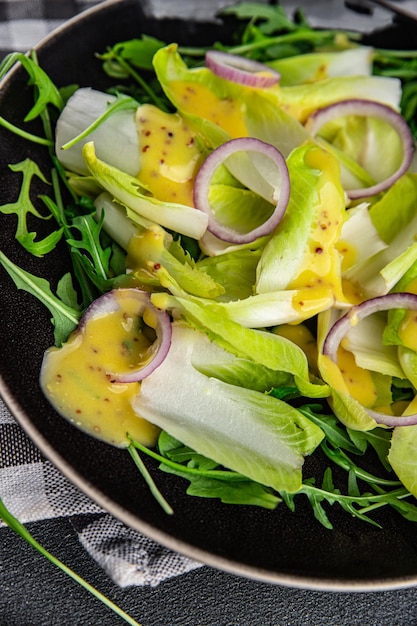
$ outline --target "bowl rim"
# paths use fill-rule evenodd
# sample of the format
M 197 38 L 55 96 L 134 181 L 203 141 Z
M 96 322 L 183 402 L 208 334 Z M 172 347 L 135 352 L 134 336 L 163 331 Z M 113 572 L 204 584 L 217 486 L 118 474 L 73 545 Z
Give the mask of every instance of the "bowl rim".
M 417 586 L 417 574 L 403 577 L 383 578 L 377 580 L 317 578 L 307 576 L 275 572 L 210 553 L 209 551 L 196 547 L 165 532 L 142 520 L 114 501 L 88 481 L 58 452 L 32 422 L 30 415 L 21 405 L 13 392 L 6 383 L 0 371 L 0 395 L 9 411 L 29 438 L 46 458 L 76 487 L 104 510 L 126 525 L 162 545 L 195 561 L 197 565 L 206 565 L 225 572 L 250 579 L 297 589 L 339 592 L 360 592 L 383 591 L 410 588 Z M 77 14 L 56 28 L 38 42 L 32 49 L 38 52 L 62 35 L 67 33 L 81 22 L 97 13 L 102 13 L 117 5 L 127 4 L 132 0 L 106 0 Z M 20 65 L 18 62 L 0 81 L 0 90 L 12 80 Z

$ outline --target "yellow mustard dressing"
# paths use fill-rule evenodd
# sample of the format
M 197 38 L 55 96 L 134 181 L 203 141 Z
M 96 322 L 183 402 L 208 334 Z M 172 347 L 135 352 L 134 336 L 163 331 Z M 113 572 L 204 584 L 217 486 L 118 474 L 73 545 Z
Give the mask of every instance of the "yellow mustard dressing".
M 314 288 L 331 289 L 338 301 L 345 301 L 342 289 L 341 278 L 341 256 L 336 246 L 342 226 L 344 207 L 343 195 L 339 186 L 334 182 L 340 179 L 337 163 L 334 158 L 322 149 L 318 148 L 310 150 L 306 153 L 306 165 L 312 168 L 317 168 L 320 172 L 321 182 L 318 199 L 317 218 L 310 235 L 308 247 L 304 252 L 303 269 L 288 285 L 288 289 Z
M 367 298 L 359 285 L 342 277 L 342 287 L 345 300 L 354 305 L 362 302 Z
M 127 432 L 135 439 L 147 446 L 154 446 L 159 430 L 133 412 L 132 402 L 140 390 L 140 383 L 114 383 L 111 372 L 127 372 L 137 368 L 139 363 L 148 359 L 149 347 L 152 342 L 138 326 L 138 318 L 129 307 L 124 306 L 120 310 L 90 319 L 82 330 L 74 333 L 62 347 L 49 349 L 45 355 L 41 376 L 41 385 L 44 392 L 57 411 L 80 429 L 97 438 L 119 447 L 128 446 Z
M 365 407 L 372 408 L 377 400 L 377 391 L 370 372 L 357 366 L 353 354 L 340 346 L 338 352 L 338 361 L 336 365 L 327 355 L 320 354 L 319 358 L 320 364 L 320 370 L 324 373 L 326 381 L 337 391 L 343 393 L 347 393 Z
M 353 266 L 357 259 L 358 252 L 354 245 L 350 242 L 344 240 L 340 240 L 335 243 L 336 248 L 340 254 L 342 259 L 341 268 L 343 272 L 352 266 Z
M 283 324 L 274 328 L 273 332 L 290 340 L 301 348 L 306 355 L 309 366 L 315 373 L 318 373 L 317 362 L 318 353 L 316 340 L 313 334 L 307 326 L 301 323 L 296 325 L 288 324 Z
M 213 93 L 205 84 L 189 81 L 174 80 L 168 85 L 175 96 L 175 100 L 178 104 L 178 108 L 186 113 L 192 114 L 210 121 L 229 133 L 232 138 L 245 137 L 248 133 L 244 119 L 244 106 L 243 101 L 229 97 L 222 98 Z
M 165 113 L 149 103 L 138 108 L 136 122 L 140 148 L 140 170 L 138 174 L 138 179 L 158 200 L 193 206 L 193 190 L 194 180 L 202 160 L 202 156 L 195 133 L 188 123 L 177 113 Z
M 326 309 L 331 307 L 334 303 L 334 298 L 332 290 L 327 287 L 312 287 L 314 286 L 295 290 L 292 300 L 292 306 L 299 314 L 300 321 L 304 319 L 310 318 Z
M 370 408 L 374 406 L 377 399 L 377 391 L 370 371 L 359 367 L 356 363 L 353 354 L 349 351 L 340 346 L 338 352 L 338 366 L 351 396 L 364 406 Z

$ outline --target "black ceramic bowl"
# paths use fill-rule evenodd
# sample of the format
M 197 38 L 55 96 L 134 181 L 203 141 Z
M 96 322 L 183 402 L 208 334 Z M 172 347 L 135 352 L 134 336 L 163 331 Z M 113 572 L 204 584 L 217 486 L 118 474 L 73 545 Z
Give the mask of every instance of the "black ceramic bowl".
M 46 457 L 83 491 L 105 509 L 127 524 L 171 548 L 215 567 L 241 575 L 275 583 L 308 588 L 359 590 L 392 588 L 417 584 L 417 527 L 387 509 L 377 516 L 382 530 L 352 518 L 334 506 L 330 514 L 335 530 L 326 530 L 315 520 L 308 504 L 300 499 L 294 514 L 283 505 L 273 512 L 251 507 L 228 506 L 213 500 L 193 498 L 185 495 L 185 487 L 181 480 L 164 473 L 158 474 L 158 483 L 175 510 L 173 517 L 164 514 L 145 486 L 126 451 L 116 449 L 86 436 L 57 415 L 40 392 L 38 377 L 43 351 L 54 342 L 49 313 L 33 296 L 16 288 L 2 268 L 0 274 L 1 312 L 0 359 L 0 392 L 20 424 Z M 70 22 L 43 42 L 38 49 L 39 61 L 58 85 L 75 84 L 105 89 L 109 84 L 94 53 L 104 51 L 108 45 L 146 33 L 168 41 L 191 44 L 207 43 L 228 36 L 219 22 L 199 23 L 175 19 L 155 19 L 144 15 L 138 0 L 118 0 L 105 3 Z M 40 260 L 28 256 L 14 241 L 15 218 L 0 214 L 0 249 L 20 266 L 49 280 L 53 288 L 70 266 L 65 252 L 62 248 Z M 30 156 L 47 172 L 47 156 L 43 149 L 19 139 L 8 131 L 0 130 L 0 204 L 16 201 L 20 179 L 7 166 Z M 18 124 L 31 105 L 31 92 L 26 83 L 26 74 L 18 68 L 2 83 L 0 95 L 0 115 Z M 391 38 L 406 31 L 396 27 L 390 33 Z M 46 193 L 47 189 L 39 183 L 38 192 Z

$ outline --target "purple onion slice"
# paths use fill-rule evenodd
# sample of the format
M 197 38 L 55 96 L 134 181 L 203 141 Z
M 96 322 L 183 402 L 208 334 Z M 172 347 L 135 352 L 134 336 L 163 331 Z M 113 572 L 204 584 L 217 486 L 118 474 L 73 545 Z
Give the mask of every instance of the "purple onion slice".
M 385 179 L 371 186 L 365 188 L 351 189 L 345 190 L 350 199 L 358 199 L 372 196 L 389 188 L 397 179 L 408 171 L 413 158 L 414 146 L 411 132 L 404 118 L 392 108 L 384 104 L 374 101 L 358 99 L 352 99 L 335 103 L 318 110 L 310 116 L 306 123 L 306 127 L 313 137 L 317 136 L 321 128 L 326 124 L 342 117 L 351 116 L 358 116 L 376 118 L 386 122 L 395 130 L 401 141 L 403 154 L 401 162 L 397 170 Z
M 155 335 L 155 340 L 149 345 L 144 359 L 129 371 L 106 371 L 113 382 L 126 383 L 141 381 L 149 375 L 163 362 L 170 348 L 172 331 L 170 318 L 167 313 L 155 307 L 151 302 L 149 293 L 136 288 L 119 288 L 111 291 L 96 299 L 87 309 L 80 322 L 79 331 L 83 332 L 88 322 L 93 319 L 120 311 L 126 314 L 127 323 L 134 322 L 134 317 L 143 321 Z
M 280 74 L 271 68 L 264 64 L 253 60 L 226 52 L 210 50 L 205 54 L 205 62 L 207 67 L 216 75 L 224 79 L 251 87 L 260 88 L 265 88 L 270 87 L 278 83 L 280 79 Z
M 328 356 L 331 360 L 337 364 L 337 352 L 342 340 L 349 330 L 363 319 L 377 312 L 395 309 L 417 310 L 417 295 L 407 292 L 398 292 L 376 297 L 354 306 L 344 315 L 336 321 L 330 329 L 324 341 L 322 350 L 323 354 Z M 413 425 L 417 423 L 417 413 L 412 414 L 405 416 L 397 417 L 378 412 L 364 407 L 367 413 L 378 423 L 389 427 Z
M 279 223 L 284 215 L 290 197 L 290 183 L 288 170 L 285 159 L 279 150 L 272 145 L 252 137 L 243 137 L 228 141 L 217 148 L 209 155 L 198 172 L 194 186 L 194 203 L 195 207 L 208 215 L 208 231 L 220 239 L 235 244 L 243 244 L 250 243 L 260 237 L 270 234 Z M 239 229 L 233 226 L 233 219 L 228 220 L 228 214 L 220 219 L 210 201 L 210 187 L 212 179 L 218 168 L 222 165 L 226 166 L 242 183 L 260 195 L 260 200 L 267 199 L 271 204 L 271 210 L 267 218 L 255 227 L 244 230 L 244 220 L 239 220 Z M 233 166 L 233 157 L 238 157 L 239 153 L 250 158 L 244 167 Z M 257 156 L 263 159 L 263 163 L 254 164 Z M 253 153 L 253 161 L 249 160 Z

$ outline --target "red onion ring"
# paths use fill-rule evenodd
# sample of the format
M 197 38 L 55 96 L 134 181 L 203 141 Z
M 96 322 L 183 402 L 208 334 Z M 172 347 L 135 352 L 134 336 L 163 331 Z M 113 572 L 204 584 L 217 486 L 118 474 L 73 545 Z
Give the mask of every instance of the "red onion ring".
M 235 244 L 242 244 L 249 243 L 260 237 L 267 235 L 279 224 L 285 212 L 290 197 L 290 183 L 288 170 L 285 159 L 279 150 L 272 145 L 251 137 L 243 137 L 228 141 L 217 148 L 208 156 L 197 174 L 194 187 L 194 206 L 208 215 L 208 225 L 207 230 L 220 239 Z M 245 233 L 236 230 L 218 221 L 213 212 L 209 200 L 208 194 L 211 180 L 218 167 L 222 165 L 227 158 L 237 152 L 257 152 L 268 157 L 274 163 L 278 170 L 280 179 L 274 193 L 275 208 L 269 218 L 259 226 Z M 276 199 L 276 193 L 279 188 L 279 197 Z
M 140 381 L 149 375 L 163 362 L 170 348 L 172 331 L 169 315 L 152 304 L 149 293 L 136 288 L 119 288 L 106 293 L 95 300 L 86 310 L 80 321 L 79 331 L 82 331 L 89 320 L 115 312 L 122 309 L 122 299 L 127 298 L 134 301 L 137 306 L 137 315 L 142 317 L 150 314 L 156 325 L 147 324 L 155 330 L 156 338 L 148 352 L 149 358 L 147 363 L 128 373 L 124 372 L 107 372 L 114 382 L 127 383 Z
M 306 127 L 312 136 L 315 137 L 323 126 L 327 123 L 344 116 L 353 115 L 377 118 L 387 122 L 397 133 L 401 140 L 403 148 L 403 159 L 398 169 L 390 176 L 384 180 L 367 188 L 363 188 L 345 191 L 350 199 L 358 199 L 372 196 L 387 189 L 401 176 L 407 172 L 411 164 L 413 158 L 414 146 L 411 132 L 404 118 L 392 108 L 384 104 L 374 101 L 358 99 L 351 99 L 329 105 L 314 112 L 309 118 L 306 123 Z
M 417 310 L 417 295 L 406 292 L 399 292 L 373 298 L 353 307 L 344 315 L 335 322 L 328 332 L 323 344 L 322 353 L 330 358 L 333 362 L 337 364 L 337 352 L 342 340 L 349 330 L 360 321 L 371 314 L 392 309 L 406 309 Z M 417 424 L 417 413 L 401 417 L 397 417 L 388 415 L 363 407 L 366 411 L 378 424 L 382 424 L 390 427 L 414 425 Z
M 207 67 L 215 74 L 221 78 L 240 84 L 252 87 L 265 88 L 272 86 L 278 83 L 280 79 L 280 74 L 265 64 L 243 57 L 226 52 L 210 50 L 205 54 L 205 62 Z

